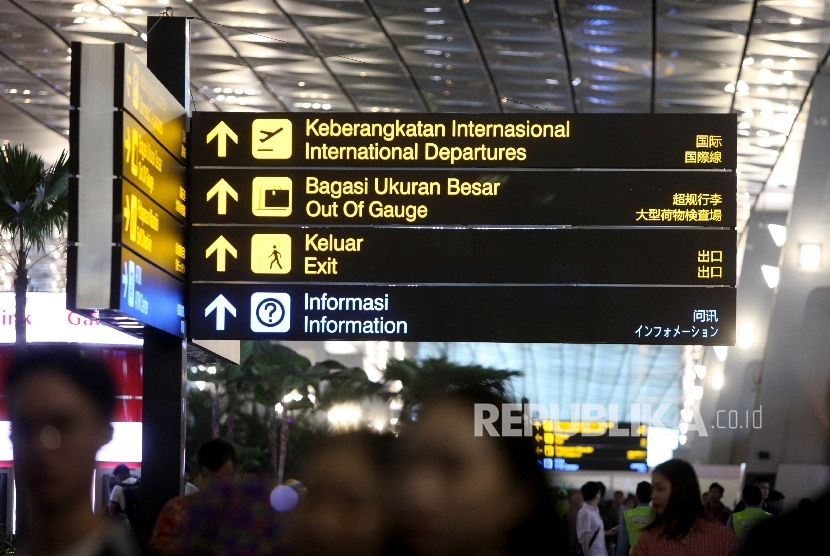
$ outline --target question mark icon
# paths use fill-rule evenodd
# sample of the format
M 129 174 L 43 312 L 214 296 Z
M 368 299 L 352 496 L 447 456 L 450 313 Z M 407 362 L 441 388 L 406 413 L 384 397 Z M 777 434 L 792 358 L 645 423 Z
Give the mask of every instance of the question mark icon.
M 267 319 L 269 324 L 274 321 L 273 316 L 277 309 L 277 305 L 274 301 L 269 301 L 264 307 L 264 311 L 268 311 L 268 315 Z
M 270 328 L 277 326 L 283 321 L 286 312 L 284 306 L 279 300 L 269 297 L 261 301 L 257 307 L 255 312 L 257 320 L 263 325 Z

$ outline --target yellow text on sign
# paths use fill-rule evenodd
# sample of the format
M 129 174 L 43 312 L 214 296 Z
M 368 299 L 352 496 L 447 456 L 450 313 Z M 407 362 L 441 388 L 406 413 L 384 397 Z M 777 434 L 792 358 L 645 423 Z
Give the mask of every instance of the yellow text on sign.
M 254 234 L 251 241 L 251 268 L 254 273 L 261 274 L 287 274 L 291 269 L 291 237 L 286 234 Z
M 292 154 L 292 122 L 287 119 L 254 119 L 252 125 L 252 156 L 257 159 L 289 159 Z
M 286 217 L 291 215 L 292 209 L 292 180 L 287 177 L 255 177 L 252 183 L 252 211 L 255 216 L 268 217 Z

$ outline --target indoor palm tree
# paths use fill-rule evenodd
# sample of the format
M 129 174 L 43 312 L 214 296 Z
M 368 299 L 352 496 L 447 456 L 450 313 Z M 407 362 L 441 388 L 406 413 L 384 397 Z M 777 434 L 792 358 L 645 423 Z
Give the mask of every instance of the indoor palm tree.
M 66 153 L 62 152 L 58 160 L 52 166 L 47 166 L 43 159 L 22 145 L 5 145 L 0 151 L 0 231 L 5 241 L 0 242 L 5 257 L 11 265 L 14 273 L 16 349 L 20 352 L 26 350 L 26 293 L 29 287 L 29 269 L 47 254 L 33 261 L 30 257 L 37 253 L 45 253 L 48 239 L 62 233 L 67 220 L 68 204 L 68 170 Z

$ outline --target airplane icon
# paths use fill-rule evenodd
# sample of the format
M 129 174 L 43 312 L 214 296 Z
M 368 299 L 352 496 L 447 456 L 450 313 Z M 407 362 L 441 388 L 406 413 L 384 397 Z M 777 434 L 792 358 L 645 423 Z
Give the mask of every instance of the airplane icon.
M 292 124 L 289 119 L 281 118 L 263 118 L 253 120 L 252 127 L 252 154 L 255 159 L 287 159 L 291 157 L 292 151 Z
M 260 134 L 265 138 L 262 137 L 258 140 L 262 143 L 264 143 L 285 129 L 281 127 L 275 131 L 271 132 L 264 130 L 259 130 Z

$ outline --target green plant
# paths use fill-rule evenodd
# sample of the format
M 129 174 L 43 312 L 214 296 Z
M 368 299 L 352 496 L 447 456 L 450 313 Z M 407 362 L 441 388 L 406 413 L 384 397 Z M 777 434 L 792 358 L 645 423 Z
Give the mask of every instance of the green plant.
M 29 284 L 29 269 L 48 253 L 33 261 L 29 257 L 38 252 L 44 252 L 49 238 L 63 233 L 68 213 L 68 174 L 67 157 L 64 152 L 52 166 L 47 167 L 42 158 L 21 145 L 3 147 L 0 151 L 0 231 L 8 242 L 0 243 L 5 256 L 12 266 L 14 272 L 16 349 L 23 352 L 26 348 L 26 294 Z

